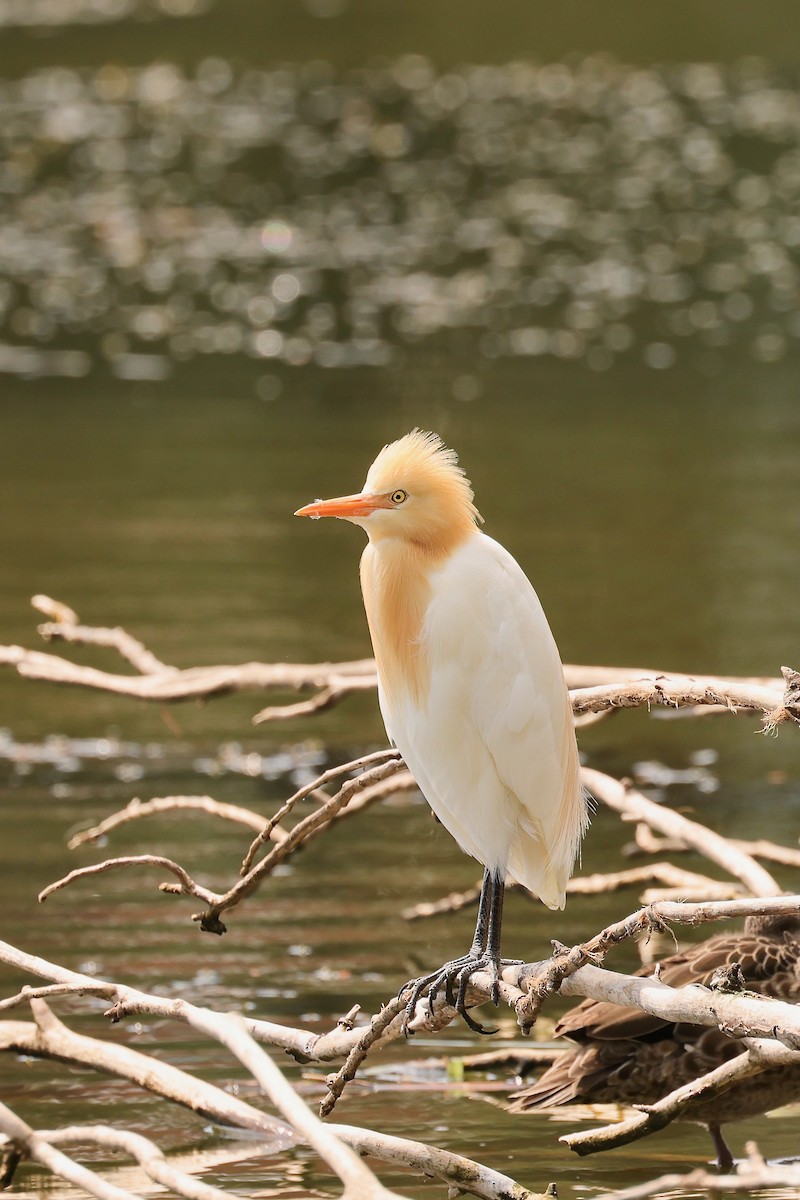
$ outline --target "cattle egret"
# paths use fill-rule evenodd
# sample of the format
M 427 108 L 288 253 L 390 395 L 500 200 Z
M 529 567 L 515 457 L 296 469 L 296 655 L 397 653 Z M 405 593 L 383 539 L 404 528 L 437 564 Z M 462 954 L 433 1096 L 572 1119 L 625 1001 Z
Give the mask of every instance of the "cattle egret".
M 435 434 L 415 430 L 379 451 L 360 493 L 305 505 L 296 516 L 340 518 L 361 526 L 369 536 L 360 567 L 361 587 L 377 666 L 379 703 L 388 736 L 401 754 L 436 816 L 462 848 L 485 866 L 475 937 L 468 953 L 413 983 L 405 1025 L 425 991 L 431 1003 L 442 988 L 471 1027 L 484 1032 L 466 1013 L 465 998 L 471 974 L 487 968 L 493 977 L 492 999 L 498 1003 L 502 912 L 506 876 L 516 879 L 551 908 L 564 907 L 566 886 L 587 820 L 571 708 L 558 651 L 537 595 L 518 563 L 501 545 L 481 532 L 472 489 L 454 453 Z

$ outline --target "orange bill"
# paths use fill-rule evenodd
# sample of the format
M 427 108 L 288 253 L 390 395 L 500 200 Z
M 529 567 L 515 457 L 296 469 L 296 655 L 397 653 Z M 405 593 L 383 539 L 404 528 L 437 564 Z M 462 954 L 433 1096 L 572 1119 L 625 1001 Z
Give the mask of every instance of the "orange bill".
M 393 507 L 385 496 L 365 493 L 316 501 L 297 510 L 294 515 L 299 516 L 306 516 L 316 519 L 323 517 L 336 517 L 346 519 L 356 517 L 365 517 L 371 515 L 376 509 Z

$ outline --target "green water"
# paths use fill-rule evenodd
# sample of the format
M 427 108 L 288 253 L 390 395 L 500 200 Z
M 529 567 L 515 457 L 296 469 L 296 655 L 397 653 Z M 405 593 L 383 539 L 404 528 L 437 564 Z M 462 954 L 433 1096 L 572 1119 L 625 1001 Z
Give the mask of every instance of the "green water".
M 4 526 L 1 618 L 6 639 L 36 646 L 28 597 L 40 589 L 67 601 L 88 621 L 125 624 L 173 664 L 353 657 L 369 651 L 355 578 L 360 534 L 349 527 L 295 523 L 291 511 L 304 500 L 357 487 L 376 445 L 417 422 L 435 426 L 460 448 L 490 531 L 512 548 L 539 585 L 567 660 L 768 674 L 793 655 L 796 516 L 791 500 L 800 462 L 792 379 L 782 368 L 709 380 L 688 374 L 676 381 L 630 371 L 588 380 L 579 369 L 532 372 L 502 365 L 483 370 L 484 398 L 468 406 L 447 398 L 448 363 L 428 359 L 403 373 L 289 376 L 281 403 L 267 405 L 248 396 L 246 382 L 226 390 L 202 380 L 77 397 L 20 384 L 6 415 L 2 471 Z M 37 764 L 26 775 L 7 770 L 2 842 L 6 938 L 76 968 L 93 960 L 99 973 L 225 1007 L 248 1002 L 269 1018 L 323 1027 L 357 1000 L 372 1009 L 420 964 L 437 961 L 469 938 L 469 914 L 409 927 L 397 913 L 409 899 L 431 899 L 473 881 L 476 872 L 421 806 L 375 810 L 316 843 L 235 916 L 224 940 L 201 936 L 188 921 L 192 905 L 158 896 L 154 874 L 108 876 L 35 906 L 35 891 L 79 862 L 97 861 L 98 850 L 65 851 L 66 834 L 138 796 L 204 792 L 266 811 L 291 789 L 290 781 L 198 776 L 192 764 L 228 739 L 267 754 L 309 738 L 322 740 L 333 757 L 382 741 L 374 697 L 367 695 L 311 720 L 253 730 L 249 722 L 259 698 L 241 697 L 161 711 L 130 701 L 27 682 L 6 671 L 0 679 L 4 720 L 21 742 L 55 732 L 78 738 L 109 734 L 162 747 L 154 761 L 133 753 L 67 770 Z M 534 1187 L 556 1178 L 563 1193 L 627 1183 L 658 1171 L 704 1160 L 703 1131 L 679 1129 L 597 1161 L 573 1161 L 557 1146 L 558 1124 L 506 1117 L 498 1108 L 449 1093 L 383 1090 L 379 1083 L 344 1100 L 341 1119 L 436 1140 L 508 1170 Z M 672 789 L 672 799 L 716 827 L 745 836 L 769 835 L 792 843 L 800 807 L 793 738 L 759 739 L 750 720 L 671 722 L 629 713 L 586 733 L 580 742 L 592 763 L 623 773 L 644 758 L 685 767 L 693 750 L 716 748 L 720 791 L 705 797 L 688 788 Z M 247 838 L 185 816 L 131 827 L 113 836 L 108 851 L 172 855 L 213 884 L 232 879 Z M 573 902 L 557 919 L 513 897 L 506 936 L 526 957 L 545 954 L 549 936 L 574 941 L 636 905 L 632 894 Z M 159 1106 L 120 1087 L 63 1071 L 70 1118 L 91 1120 L 100 1099 L 145 1132 L 153 1124 L 172 1147 L 203 1139 L 191 1118 L 171 1113 L 167 1129 Z M 4 1062 L 5 1092 L 31 1120 L 50 1121 L 51 1069 Z M 588 871 L 619 862 L 620 831 L 610 817 L 597 815 L 583 859 Z M 473 1040 L 455 1029 L 440 1039 L 390 1051 L 389 1060 L 460 1051 Z M 787 1122 L 772 1118 L 747 1126 L 766 1153 L 787 1153 Z M 179 1060 L 226 1077 L 218 1056 L 178 1032 Z M 279 1180 L 284 1159 L 243 1163 L 240 1186 Z M 135 783 L 114 775 L 120 760 L 143 768 Z M 102 1018 L 81 1017 L 80 1028 L 102 1033 Z M 152 1024 L 144 1044 L 176 1031 Z M 114 667 L 110 656 L 77 652 L 77 657 Z
M 356 577 L 361 533 L 345 525 L 294 521 L 293 510 L 313 498 L 357 489 L 378 446 L 417 424 L 440 432 L 460 453 L 490 533 L 511 549 L 537 585 L 566 661 L 774 676 L 783 663 L 800 666 L 797 631 L 800 435 L 796 350 L 758 357 L 748 349 L 758 329 L 728 347 L 707 344 L 655 370 L 637 350 L 597 369 L 586 360 L 496 355 L 475 329 L 418 340 L 390 332 L 387 365 L 336 370 L 258 361 L 245 352 L 171 359 L 168 378 L 136 381 L 115 376 L 99 333 L 86 326 L 74 341 L 93 366 L 77 380 L 5 374 L 0 393 L 0 642 L 41 648 L 29 597 L 42 591 L 71 605 L 88 624 L 124 625 L 171 664 L 350 659 L 370 653 Z M 104 847 L 67 852 L 67 835 L 139 796 L 203 792 L 268 813 L 315 761 L 328 764 L 384 742 L 374 695 L 367 694 L 311 719 L 253 728 L 260 695 L 169 708 L 22 680 L 6 667 L 0 673 L 0 720 L 18 746 L 0 765 L 0 868 L 5 887 L 1 937 L 66 965 L 218 1007 L 244 1007 L 271 1019 L 325 1029 L 355 1002 L 372 1011 L 414 971 L 456 953 L 470 939 L 471 913 L 409 926 L 398 914 L 406 904 L 470 885 L 477 873 L 420 802 L 374 809 L 315 842 L 234 915 L 223 940 L 200 934 L 189 919 L 193 904 L 157 893 L 158 873 L 107 875 L 35 905 L 36 891 L 74 866 L 111 854 L 158 852 L 176 858 L 213 887 L 234 879 L 248 836 L 201 818 L 175 817 L 127 826 Z M 192 18 L 3 33 L 0 67 L 13 80 L 44 66 L 171 61 L 188 70 L 209 55 L 243 68 L 324 59 L 339 70 L 408 52 L 427 54 L 437 71 L 463 60 L 500 63 L 529 55 L 548 61 L 603 50 L 634 63 L 732 59 L 753 52 L 792 74 L 800 54 L 793 6 L 774 4 L 753 29 L 749 5 L 670 6 L 661 13 L 627 4 L 571 4 L 538 12 L 510 2 L 492 8 L 354 3 L 323 20 L 313 5 L 229 3 Z M 554 1179 L 563 1198 L 626 1185 L 708 1160 L 705 1131 L 679 1126 L 607 1156 L 578 1161 L 556 1141 L 575 1122 L 513 1117 L 469 1090 L 401 1087 L 377 1069 L 341 1101 L 339 1119 L 434 1142 L 483 1160 L 538 1190 Z M 665 799 L 723 832 L 795 843 L 800 809 L 796 740 L 790 730 L 765 740 L 750 719 L 666 720 L 630 712 L 585 732 L 580 743 L 590 764 L 623 775 L 647 759 L 684 769 L 697 751 L 715 750 L 716 792 L 670 787 Z M 32 1124 L 110 1119 L 151 1134 L 168 1150 L 202 1147 L 212 1140 L 198 1122 L 113 1081 L 39 1063 L 0 1061 L 1 1095 Z M 550 937 L 575 942 L 637 906 L 634 893 L 571 901 L 565 914 L 551 915 L 516 896 L 508 900 L 507 947 L 530 958 L 545 955 Z M 208 1180 L 288 1197 L 333 1185 L 311 1154 L 300 1152 L 209 1169 Z M 218 1050 L 163 1022 L 143 1022 L 112 1034 L 222 1082 L 244 1081 Z M 793 1153 L 796 1118 L 778 1115 L 731 1131 L 736 1152 L 753 1136 L 766 1156 Z M 626 832 L 601 811 L 583 852 L 587 872 L 619 866 Z M 372 1066 L 476 1049 L 475 1038 L 455 1026 L 440 1037 L 393 1048 Z M 234 743 L 270 758 L 272 779 L 236 771 Z M 59 1005 L 83 1032 L 105 1033 L 100 1005 Z M 115 670 L 113 655 L 53 646 L 52 651 Z M 19 1174 L 16 1194 L 39 1194 L 50 1185 L 29 1167 Z M 415 1195 L 442 1191 L 386 1172 L 386 1182 Z M 123 271 L 115 277 L 121 296 L 140 285 Z M 321 293 L 324 303 L 341 303 L 335 279 Z M 60 751 L 47 737 L 88 740 Z M 23 981 L 3 969 L 4 992 Z M 314 1099 L 322 1084 L 310 1078 L 301 1084 Z M 340 201 L 351 182 L 335 180 Z

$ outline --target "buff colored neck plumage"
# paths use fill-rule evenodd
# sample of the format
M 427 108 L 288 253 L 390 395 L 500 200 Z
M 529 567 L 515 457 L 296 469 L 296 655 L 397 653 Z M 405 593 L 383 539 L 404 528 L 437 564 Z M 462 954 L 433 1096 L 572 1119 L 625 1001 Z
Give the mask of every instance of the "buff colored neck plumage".
M 360 570 L 362 592 L 375 657 L 384 695 L 390 707 L 404 692 L 417 704 L 423 703 L 428 691 L 430 665 L 421 638 L 425 616 L 431 597 L 431 576 L 468 537 L 479 536 L 471 512 L 454 504 L 455 512 L 446 527 L 437 526 L 428 538 L 406 536 L 371 536 L 362 556 Z

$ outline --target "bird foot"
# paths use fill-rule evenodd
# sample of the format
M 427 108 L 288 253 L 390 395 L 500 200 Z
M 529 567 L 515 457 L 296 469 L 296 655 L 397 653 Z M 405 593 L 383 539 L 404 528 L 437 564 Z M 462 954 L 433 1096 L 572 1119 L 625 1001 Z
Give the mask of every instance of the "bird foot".
M 491 1000 L 497 1007 L 500 997 L 499 989 L 500 969 L 504 966 L 518 964 L 521 960 L 502 959 L 487 952 L 481 952 L 477 954 L 469 953 L 447 963 L 435 971 L 407 983 L 401 991 L 411 988 L 411 995 L 406 1007 L 403 1022 L 403 1032 L 406 1037 L 413 1035 L 410 1023 L 414 1017 L 418 1002 L 425 997 L 431 1010 L 436 999 L 443 989 L 446 1000 L 462 1018 L 469 1028 L 475 1032 L 487 1036 L 497 1032 L 494 1028 L 487 1028 L 470 1016 L 465 1003 L 470 980 L 474 973 L 481 970 L 489 970 L 492 976 Z

